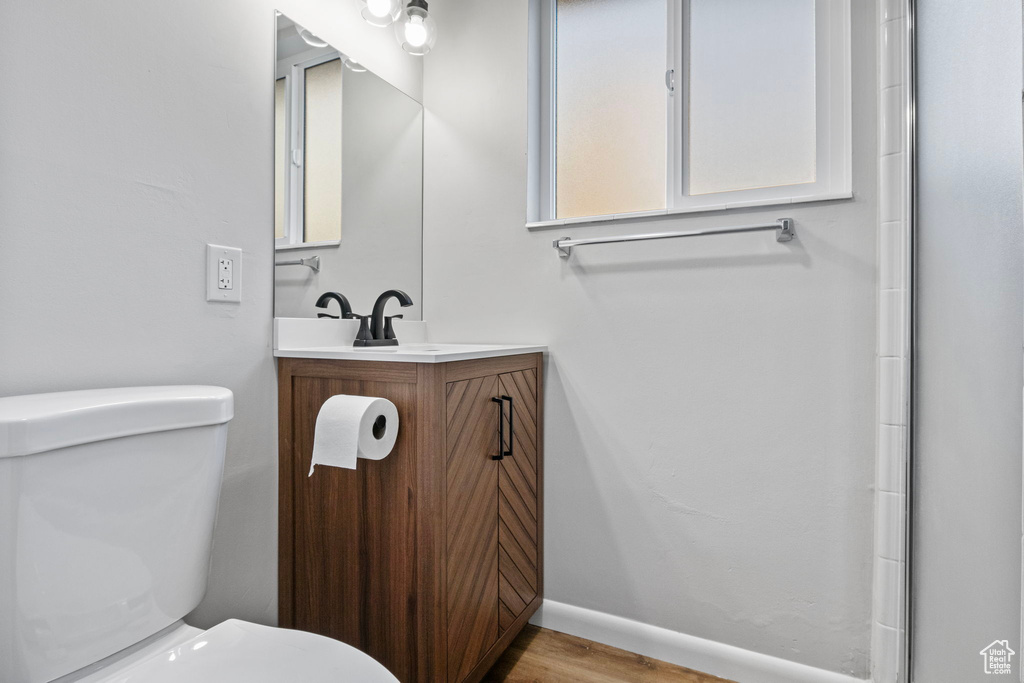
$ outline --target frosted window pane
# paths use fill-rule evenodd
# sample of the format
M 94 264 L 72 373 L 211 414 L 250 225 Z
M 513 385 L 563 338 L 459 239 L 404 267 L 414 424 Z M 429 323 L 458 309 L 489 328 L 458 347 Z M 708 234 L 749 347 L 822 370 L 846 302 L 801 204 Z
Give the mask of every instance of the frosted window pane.
M 274 154 L 275 176 L 274 184 L 275 196 L 275 211 L 274 215 L 275 239 L 283 238 L 285 234 L 285 189 L 287 174 L 287 144 L 285 126 L 285 79 L 280 79 L 275 82 L 275 131 Z
M 563 218 L 660 209 L 666 208 L 666 91 L 664 80 L 667 58 L 666 0 L 558 0 L 556 30 L 556 218 Z
M 339 241 L 341 232 L 341 191 L 342 65 L 339 59 L 305 69 L 304 212 L 304 242 Z
M 695 195 L 716 192 L 814 182 L 816 169 L 815 50 L 815 0 L 691 0 L 689 40 L 689 193 Z

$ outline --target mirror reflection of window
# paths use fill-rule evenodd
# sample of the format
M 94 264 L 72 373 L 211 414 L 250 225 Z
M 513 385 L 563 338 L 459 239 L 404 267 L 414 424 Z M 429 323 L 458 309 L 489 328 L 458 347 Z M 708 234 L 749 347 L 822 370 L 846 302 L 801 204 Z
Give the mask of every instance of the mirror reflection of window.
M 304 69 L 304 177 L 303 188 L 304 242 L 316 242 L 338 240 L 341 232 L 342 124 L 342 64 L 339 58 Z
M 277 247 L 336 246 L 341 238 L 342 208 L 342 122 L 343 60 L 339 52 L 329 47 L 312 49 L 301 41 L 297 51 L 287 55 L 278 63 L 275 84 L 275 243 Z
M 280 78 L 275 81 L 275 139 L 274 143 L 275 191 L 274 235 L 276 240 L 283 239 L 285 235 L 286 220 L 285 191 L 287 179 L 286 168 L 288 153 L 288 144 L 285 121 L 286 111 L 286 78 Z

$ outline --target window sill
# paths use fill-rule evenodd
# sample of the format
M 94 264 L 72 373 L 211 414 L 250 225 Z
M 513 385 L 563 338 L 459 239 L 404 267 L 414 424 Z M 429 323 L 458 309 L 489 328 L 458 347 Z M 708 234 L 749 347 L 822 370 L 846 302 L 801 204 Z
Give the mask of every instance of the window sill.
M 339 247 L 340 245 L 340 241 L 322 241 L 318 242 L 302 243 L 295 244 L 279 245 L 275 245 L 275 250 L 280 251 L 298 249 L 309 249 Z
M 784 206 L 800 203 L 852 199 L 853 195 L 852 191 L 834 193 L 759 200 L 695 207 L 592 216 L 577 217 L 565 219 L 527 222 L 525 227 L 530 230 L 557 227 L 569 227 L 577 225 L 613 222 L 625 222 L 642 219 L 699 213 L 723 211 L 734 209 L 756 207 Z

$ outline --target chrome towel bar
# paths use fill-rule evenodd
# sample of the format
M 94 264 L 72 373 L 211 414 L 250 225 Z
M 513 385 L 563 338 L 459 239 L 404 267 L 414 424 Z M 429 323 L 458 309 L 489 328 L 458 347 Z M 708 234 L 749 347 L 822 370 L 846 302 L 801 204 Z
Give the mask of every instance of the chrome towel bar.
M 656 233 L 580 239 L 572 239 L 567 236 L 554 241 L 553 246 L 562 258 L 569 258 L 573 247 L 586 245 L 687 237 L 718 234 L 750 232 L 770 230 L 776 230 L 776 238 L 778 242 L 787 242 L 793 239 L 795 232 L 793 226 L 793 218 L 781 218 L 772 223 L 736 226 L 720 228 L 710 228 L 698 230 Z
M 306 258 L 301 258 L 293 260 L 275 262 L 275 267 L 284 266 L 299 265 L 309 267 L 314 272 L 320 272 L 320 256 L 314 256 Z

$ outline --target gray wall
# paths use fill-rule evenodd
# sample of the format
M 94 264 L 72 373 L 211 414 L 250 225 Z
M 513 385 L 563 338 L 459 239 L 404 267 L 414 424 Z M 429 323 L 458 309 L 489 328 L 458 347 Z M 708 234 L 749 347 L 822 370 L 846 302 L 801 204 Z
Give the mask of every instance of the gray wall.
M 867 678 L 871 590 L 875 401 L 876 98 L 874 2 L 853 2 L 854 200 L 699 215 L 622 225 L 526 231 L 527 125 L 527 2 L 447 1 L 432 7 L 444 32 L 425 63 L 425 316 L 437 341 L 543 342 L 550 345 L 546 402 L 546 591 L 549 598 L 831 670 Z M 782 214 L 795 217 L 799 239 L 781 246 L 770 233 L 590 247 L 562 263 L 551 247 L 552 238 L 707 227 L 774 219 Z
M 273 91 L 275 6 L 416 97 L 421 97 L 422 60 L 404 55 L 389 33 L 369 28 L 358 16 L 358 4 L 333 0 L 220 0 L 68 2 L 58 0 L 0 3 L 0 173 L 0 395 L 112 386 L 172 383 L 211 383 L 231 388 L 236 396 L 208 595 L 192 620 L 202 626 L 233 616 L 272 624 L 276 618 L 276 379 L 271 353 L 273 274 Z M 205 302 L 205 245 L 208 241 L 243 249 L 243 300 L 239 306 Z
M 986 681 L 979 651 L 995 639 L 1008 639 L 1021 658 L 1020 640 L 1022 361 L 1024 294 L 1022 232 L 1021 3 L 1004 0 L 982 0 L 966 3 L 949 0 L 918 0 L 918 313 L 913 552 L 914 679 L 919 683 Z

